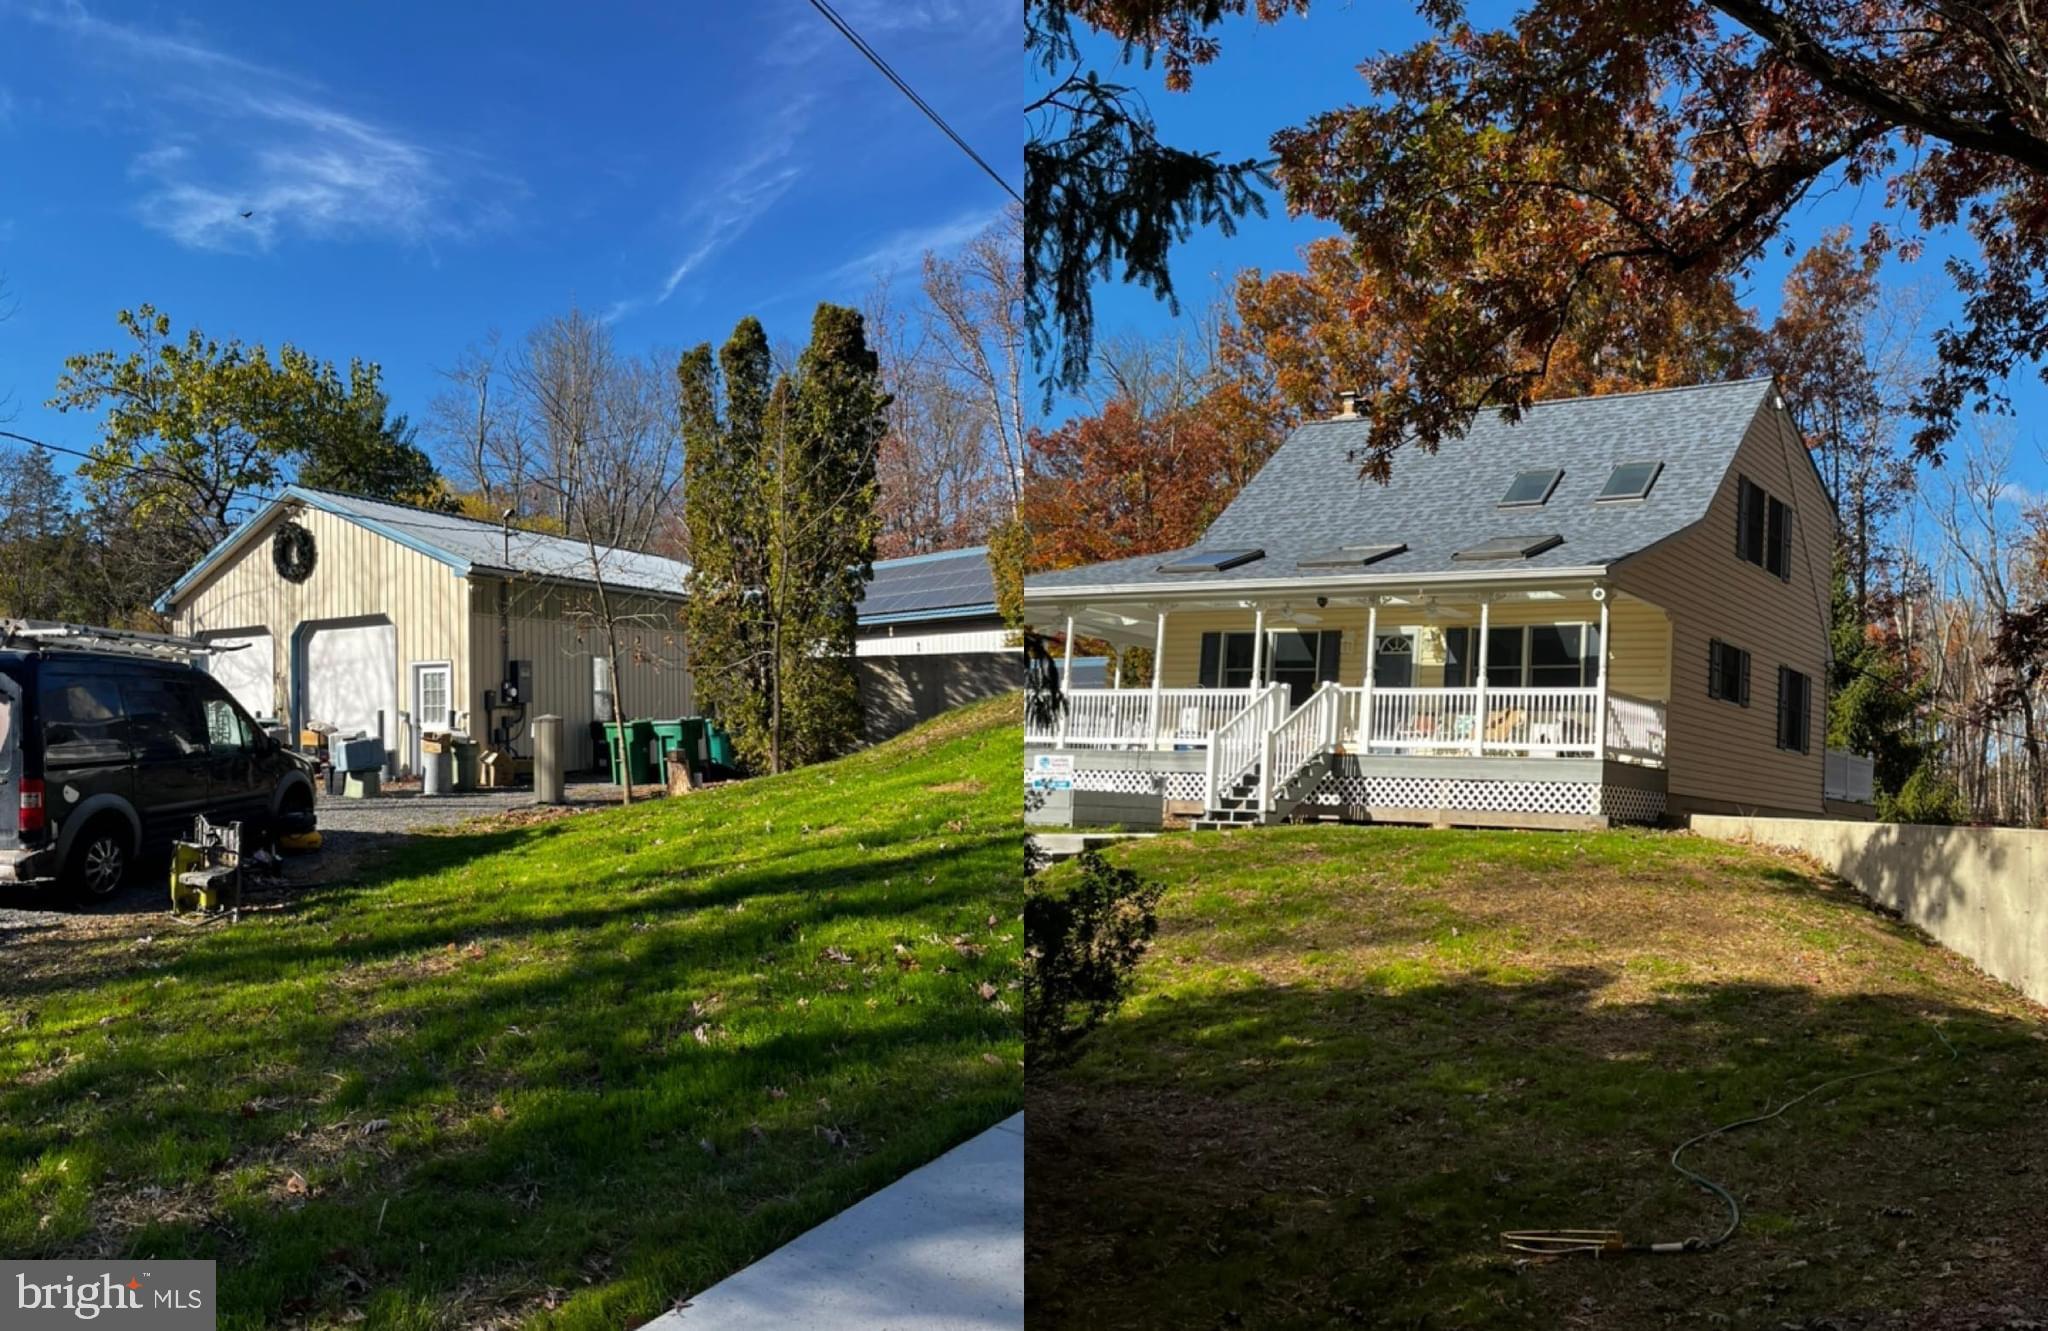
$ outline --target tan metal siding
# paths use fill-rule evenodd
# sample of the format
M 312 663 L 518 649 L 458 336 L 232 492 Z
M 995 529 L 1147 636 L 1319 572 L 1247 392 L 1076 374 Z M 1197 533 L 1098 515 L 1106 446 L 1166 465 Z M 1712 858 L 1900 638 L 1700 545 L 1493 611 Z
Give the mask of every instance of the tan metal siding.
M 462 576 L 438 560 L 323 511 L 307 507 L 296 517 L 314 536 L 318 560 L 306 583 L 294 585 L 275 573 L 268 530 L 180 597 L 171 614 L 177 631 L 198 635 L 261 629 L 272 633 L 277 712 L 288 715 L 294 633 L 302 624 L 320 621 L 382 617 L 393 623 L 397 643 L 396 686 L 400 710 L 411 712 L 414 663 L 452 662 L 461 723 L 480 738 L 488 738 L 482 695 L 502 683 L 496 579 Z M 521 753 L 531 753 L 523 722 L 546 712 L 564 717 L 569 762 L 587 768 L 595 757 L 587 733 L 594 712 L 589 640 L 603 636 L 578 618 L 592 595 L 579 589 L 514 583 L 510 629 L 511 657 L 534 662 L 534 688 L 516 737 Z M 645 617 L 622 634 L 621 698 L 629 716 L 674 717 L 692 711 L 692 691 L 678 621 L 681 599 L 631 595 L 614 597 L 621 613 Z M 408 722 L 390 740 L 401 765 L 409 763 L 414 735 Z
M 314 536 L 317 562 L 304 584 L 292 584 L 275 572 L 268 526 L 234 558 L 185 591 L 173 608 L 173 622 L 180 633 L 198 634 L 263 628 L 273 635 L 273 677 L 277 682 L 276 713 L 288 717 L 295 630 L 309 622 L 381 617 L 395 625 L 397 648 L 396 691 L 401 712 L 411 709 L 411 668 L 414 662 L 449 661 L 455 665 L 457 697 L 466 696 L 467 630 L 464 579 L 443 562 L 310 506 L 295 516 Z M 402 764 L 408 761 L 412 738 L 409 727 L 402 726 L 388 739 Z
M 1703 522 L 1616 567 L 1615 584 L 1663 607 L 1671 617 L 1673 670 L 1668 723 L 1669 790 L 1675 812 L 1689 806 L 1821 813 L 1828 613 L 1833 521 L 1832 506 L 1785 412 L 1766 405 L 1752 424 Z M 1795 509 L 1792 569 L 1789 583 L 1739 558 L 1736 551 L 1737 475 L 1745 475 Z M 1802 671 L 1814 682 L 1810 752 L 1802 754 L 1776 748 L 1777 669 L 1781 664 Z M 1708 645 L 1717 637 L 1751 652 L 1751 700 L 1747 709 L 1706 696 Z
M 598 756 L 589 736 L 589 725 L 596 718 L 593 657 L 605 654 L 605 634 L 594 616 L 595 594 L 591 590 L 513 582 L 506 628 L 509 659 L 533 662 L 532 693 L 514 736 L 520 752 L 531 753 L 525 726 L 537 715 L 555 715 L 563 718 L 566 761 L 574 771 L 594 767 Z M 620 624 L 620 704 L 627 718 L 673 718 L 694 712 L 693 690 L 683 649 L 679 599 L 612 593 L 615 614 L 634 621 Z M 471 705 L 480 719 L 483 715 L 482 691 L 500 687 L 502 667 L 498 610 L 499 580 L 477 577 L 468 621 L 476 692 Z

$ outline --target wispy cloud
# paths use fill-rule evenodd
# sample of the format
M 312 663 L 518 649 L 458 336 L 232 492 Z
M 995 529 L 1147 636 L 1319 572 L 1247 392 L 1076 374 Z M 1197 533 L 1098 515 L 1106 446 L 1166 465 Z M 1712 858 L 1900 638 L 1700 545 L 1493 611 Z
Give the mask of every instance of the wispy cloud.
M 2005 482 L 1995 496 L 1995 503 L 2008 504 L 2021 509 L 2048 507 L 2048 491 L 2012 482 Z
M 0 85 L 0 129 L 10 128 L 13 120 L 15 105 L 14 98 L 4 85 Z
M 602 317 L 610 323 L 641 309 L 665 304 L 703 264 L 737 240 L 795 184 L 803 172 L 796 153 L 799 133 L 807 121 L 814 98 L 803 94 L 784 103 L 745 155 L 702 182 L 693 195 L 697 200 L 682 213 L 680 228 L 683 238 L 680 255 L 670 266 L 664 278 L 644 294 L 616 300 Z
M 191 248 L 231 251 L 266 251 L 291 234 L 322 238 L 377 236 L 412 243 L 465 234 L 503 215 L 485 196 L 519 193 L 518 183 L 465 154 L 448 151 L 336 104 L 307 80 L 221 49 L 189 34 L 163 32 L 104 19 L 77 3 L 24 11 L 30 19 L 69 34 L 87 54 L 120 74 L 124 91 L 140 98 L 151 112 L 152 140 L 132 161 L 129 174 L 141 190 L 134 207 L 144 224 Z
M 842 264 L 831 273 L 834 278 L 886 278 L 906 268 L 919 264 L 927 252 L 946 253 L 969 241 L 993 225 L 1001 215 L 1003 209 L 997 207 L 963 213 L 953 219 L 928 226 L 904 229 L 890 234 L 868 251 Z

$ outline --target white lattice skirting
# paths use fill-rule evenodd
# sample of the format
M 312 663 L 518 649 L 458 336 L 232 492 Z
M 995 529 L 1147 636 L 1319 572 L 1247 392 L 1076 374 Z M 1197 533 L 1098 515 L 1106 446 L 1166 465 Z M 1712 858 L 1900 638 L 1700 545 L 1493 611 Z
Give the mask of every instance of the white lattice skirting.
M 1609 817 L 1622 822 L 1655 823 L 1665 811 L 1664 793 L 1653 790 L 1588 782 L 1524 781 L 1449 778 L 1425 776 L 1383 777 L 1335 773 L 1325 778 L 1308 802 L 1345 809 L 1442 809 L 1472 812 L 1527 813 Z M 1075 789 L 1132 794 L 1159 794 L 1171 802 L 1207 803 L 1206 776 L 1201 773 L 1164 773 L 1080 768 L 1073 773 Z

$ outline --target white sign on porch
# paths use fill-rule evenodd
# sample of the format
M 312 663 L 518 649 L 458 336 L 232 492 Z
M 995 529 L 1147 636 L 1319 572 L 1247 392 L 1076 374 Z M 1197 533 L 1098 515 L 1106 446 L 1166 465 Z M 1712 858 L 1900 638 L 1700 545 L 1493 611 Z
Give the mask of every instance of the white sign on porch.
M 1034 788 L 1052 790 L 1069 790 L 1073 788 L 1074 756 L 1067 754 L 1039 754 L 1032 756 L 1027 765 L 1027 784 Z

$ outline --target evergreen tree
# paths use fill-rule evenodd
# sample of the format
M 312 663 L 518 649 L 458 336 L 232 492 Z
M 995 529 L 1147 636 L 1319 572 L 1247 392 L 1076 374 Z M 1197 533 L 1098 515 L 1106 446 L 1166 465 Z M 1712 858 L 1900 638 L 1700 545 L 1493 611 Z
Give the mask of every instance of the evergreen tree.
M 772 357 L 765 333 L 757 319 L 743 318 L 716 357 L 708 343 L 685 352 L 678 367 L 684 446 L 684 510 L 692 569 L 686 611 L 686 638 L 698 700 L 732 735 L 739 752 L 751 762 L 766 753 L 769 658 L 762 640 L 758 601 L 766 582 L 767 527 L 763 505 L 765 420 L 772 377 Z
M 679 365 L 685 445 L 685 506 L 693 567 L 687 616 L 698 696 L 729 730 L 747 765 L 768 772 L 829 757 L 852 745 L 860 722 L 851 646 L 861 586 L 869 578 L 878 528 L 876 457 L 886 427 L 878 358 L 866 342 L 861 316 L 851 309 L 821 304 L 814 319 L 811 342 L 790 374 L 774 378 L 767 338 L 757 320 L 743 319 L 714 364 L 708 345 L 690 350 Z
M 770 766 L 774 770 L 829 758 L 851 746 L 859 732 L 859 709 L 853 653 L 857 606 L 872 566 L 879 530 L 877 460 L 886 425 L 879 359 L 866 340 L 862 315 L 851 308 L 821 303 L 814 315 L 811 339 L 796 368 L 794 382 L 780 387 L 788 412 L 770 411 L 781 428 L 771 564 L 771 608 L 777 640 L 775 680 L 771 698 Z

